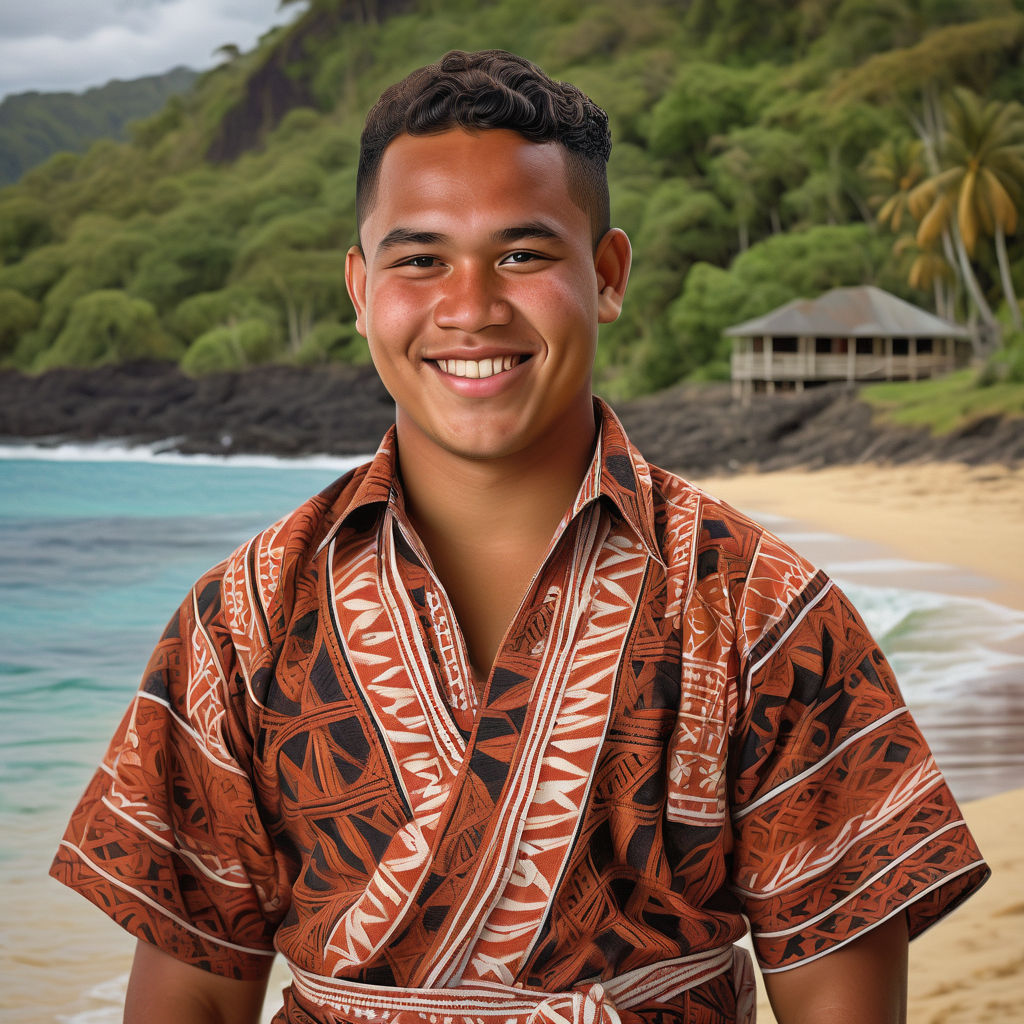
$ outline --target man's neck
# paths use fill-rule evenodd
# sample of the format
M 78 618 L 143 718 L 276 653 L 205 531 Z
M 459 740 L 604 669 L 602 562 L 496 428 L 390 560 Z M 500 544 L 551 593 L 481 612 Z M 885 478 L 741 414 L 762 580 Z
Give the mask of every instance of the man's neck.
M 495 459 L 469 460 L 430 444 L 418 444 L 415 430 L 403 432 L 399 418 L 398 451 L 407 512 L 427 550 L 435 570 L 452 603 L 480 692 L 509 626 L 543 560 L 558 525 L 575 498 L 588 467 L 594 443 L 595 430 L 591 416 L 588 423 L 576 422 L 577 429 L 565 431 L 538 450 Z
M 510 455 L 498 460 L 469 460 L 434 447 L 413 444 L 403 447 L 403 432 L 400 423 L 398 434 L 399 463 L 407 512 L 431 553 L 434 544 L 497 544 L 528 542 L 540 536 L 549 541 L 559 521 L 575 498 L 592 458 L 596 429 L 573 438 L 558 437 L 541 452 L 531 451 Z

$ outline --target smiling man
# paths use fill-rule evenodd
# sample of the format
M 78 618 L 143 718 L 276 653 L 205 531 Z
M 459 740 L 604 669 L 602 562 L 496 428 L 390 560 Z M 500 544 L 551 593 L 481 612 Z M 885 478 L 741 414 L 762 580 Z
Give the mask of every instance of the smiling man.
M 828 578 L 743 515 L 644 460 L 590 386 L 599 325 L 619 316 L 631 262 L 627 236 L 610 226 L 605 166 L 610 149 L 606 115 L 582 94 L 512 54 L 454 52 L 389 89 L 367 117 L 356 190 L 361 242 L 347 254 L 346 282 L 376 367 L 396 403 L 396 424 L 373 459 L 252 540 L 200 580 L 167 628 L 105 761 L 71 821 L 53 869 L 139 938 L 126 1007 L 127 1021 L 255 1022 L 275 950 L 287 959 L 294 978 L 275 1021 L 299 1024 L 641 1024 L 722 1024 L 753 1019 L 748 957 L 734 945 L 750 926 L 778 1019 L 785 1024 L 900 1021 L 905 1015 L 906 943 L 983 882 L 988 872 L 879 651 L 846 599 Z

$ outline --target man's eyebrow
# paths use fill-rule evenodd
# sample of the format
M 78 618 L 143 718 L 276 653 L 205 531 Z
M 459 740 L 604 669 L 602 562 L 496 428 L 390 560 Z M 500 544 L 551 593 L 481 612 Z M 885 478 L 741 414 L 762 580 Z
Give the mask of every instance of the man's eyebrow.
M 448 236 L 437 232 L 416 230 L 398 226 L 387 233 L 378 245 L 376 252 L 378 258 L 390 249 L 405 245 L 420 245 L 427 246 L 442 245 L 452 241 Z M 503 244 L 512 244 L 529 239 L 563 240 L 563 235 L 552 227 L 540 221 L 533 221 L 500 229 L 491 235 L 494 241 Z
M 543 222 L 537 221 L 508 227 L 495 232 L 492 237 L 495 241 L 508 244 L 530 239 L 562 240 L 562 234 Z
M 423 231 L 418 231 L 406 228 L 398 227 L 387 233 L 378 245 L 376 252 L 378 257 L 388 250 L 406 244 L 430 246 L 442 244 L 448 240 L 447 236 L 435 232 Z

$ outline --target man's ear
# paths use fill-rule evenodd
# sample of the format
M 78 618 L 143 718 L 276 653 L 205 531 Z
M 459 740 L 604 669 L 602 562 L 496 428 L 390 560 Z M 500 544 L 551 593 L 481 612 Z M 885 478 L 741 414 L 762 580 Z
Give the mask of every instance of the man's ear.
M 615 321 L 620 315 L 627 285 L 631 261 L 631 247 L 627 236 L 621 229 L 612 228 L 602 237 L 595 251 L 595 266 L 598 284 L 598 323 L 609 323 Z
M 360 246 L 351 246 L 346 255 L 345 268 L 345 281 L 348 293 L 356 313 L 356 329 L 365 339 L 367 335 L 366 324 L 366 270 L 365 259 Z

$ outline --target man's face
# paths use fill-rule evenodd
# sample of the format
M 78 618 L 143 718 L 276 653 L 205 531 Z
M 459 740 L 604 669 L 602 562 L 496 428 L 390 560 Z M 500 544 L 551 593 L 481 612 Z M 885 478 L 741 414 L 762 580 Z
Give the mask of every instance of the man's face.
M 374 364 L 396 404 L 400 442 L 405 455 L 424 451 L 424 445 L 470 459 L 495 459 L 592 437 L 591 375 L 599 324 L 617 317 L 629 263 L 629 246 L 622 232 L 609 232 L 594 250 L 589 215 L 569 198 L 563 150 L 555 144 L 533 144 L 512 131 L 492 130 L 475 133 L 453 130 L 430 136 L 400 136 L 384 151 L 374 204 L 361 225 L 362 248 L 349 252 L 345 275 L 357 314 L 357 328 L 368 340 Z

